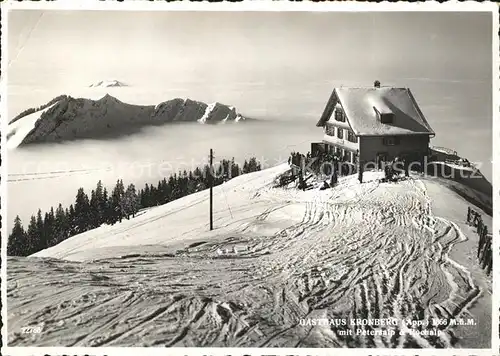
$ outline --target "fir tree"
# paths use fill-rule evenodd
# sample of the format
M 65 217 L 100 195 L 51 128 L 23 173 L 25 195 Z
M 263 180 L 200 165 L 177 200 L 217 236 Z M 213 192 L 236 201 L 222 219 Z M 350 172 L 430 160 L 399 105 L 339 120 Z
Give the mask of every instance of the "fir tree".
M 44 223 L 44 229 L 43 227 L 45 239 L 47 246 L 45 247 L 50 247 L 58 243 L 54 241 L 55 237 L 55 213 L 53 208 L 52 206 L 49 212 L 45 214 Z
M 120 178 L 118 186 L 120 199 L 119 201 L 121 214 L 121 218 L 124 216 L 125 208 L 125 199 L 124 201 L 125 193 L 125 188 L 123 182 Z M 121 221 L 121 219 L 119 220 Z
M 234 156 L 231 161 L 231 173 L 230 177 L 233 178 L 239 176 L 241 173 L 239 167 L 235 162 Z
M 141 203 L 142 206 L 145 207 L 149 207 L 151 206 L 150 189 L 149 185 L 146 182 L 145 187 L 142 196 L 143 201 Z
M 101 180 L 99 180 L 96 186 L 95 193 L 95 198 L 97 203 L 96 206 L 96 211 L 95 215 L 97 218 L 96 223 L 98 227 L 106 221 L 105 216 L 106 207 L 107 203 L 107 192 L 105 188 L 104 188 Z
M 158 205 L 158 192 L 156 188 L 152 184 L 150 187 L 150 206 L 154 206 Z
M 90 208 L 90 204 L 89 199 L 85 192 L 83 188 L 79 188 L 76 198 L 74 209 L 74 215 L 76 232 L 77 234 L 82 233 L 88 230 L 90 226 L 91 219 Z
M 27 235 L 22 225 L 21 219 L 17 215 L 14 221 L 14 226 L 10 235 L 8 239 L 7 250 L 7 256 L 27 256 L 29 253 L 29 247 L 28 242 Z
M 100 214 L 99 208 L 100 208 L 95 189 L 91 191 L 91 196 L 89 204 L 89 218 L 90 216 L 89 224 L 89 228 L 92 229 L 99 227 L 101 223 L 100 222 L 102 218 Z
M 135 186 L 132 184 L 130 184 L 125 192 L 124 197 L 124 210 L 126 218 L 129 219 L 129 218 L 131 214 L 134 218 L 137 212 L 138 212 L 140 204 L 139 198 L 136 192 Z
M 54 245 L 59 243 L 63 241 L 69 237 L 70 227 L 68 217 L 66 213 L 61 204 L 60 203 L 55 213 L 54 236 L 53 241 Z
M 188 195 L 193 193 L 197 191 L 197 181 L 192 177 L 192 173 L 190 171 L 191 176 L 187 181 L 187 193 Z
M 144 189 L 140 189 L 138 193 L 139 203 L 141 207 L 142 208 L 146 207 L 144 205 Z
M 27 245 L 26 256 L 30 255 L 38 251 L 37 249 L 39 244 L 39 236 L 36 216 L 32 215 L 28 226 L 27 233 Z
M 77 226 L 76 215 L 75 210 L 73 204 L 71 204 L 68 211 L 66 215 L 67 215 L 69 224 L 69 236 L 73 236 L 73 235 L 77 234 Z
M 193 178 L 198 182 L 202 181 L 203 175 L 203 174 L 202 170 L 198 167 L 196 167 L 193 173 Z
M 48 246 L 48 240 L 47 242 L 48 237 L 46 233 L 45 228 L 44 220 L 42 217 L 42 213 L 40 208 L 37 213 L 36 220 L 36 229 L 37 241 L 34 246 L 34 252 L 37 252 L 41 250 L 46 249 Z
M 261 166 L 260 164 L 255 157 L 252 157 L 249 162 L 250 168 L 252 173 L 253 172 L 259 171 L 261 170 Z
M 160 203 L 163 204 L 167 203 L 169 198 L 170 192 L 170 188 L 169 186 L 166 178 L 163 178 L 160 185 Z
M 114 189 L 113 189 L 110 201 L 111 205 L 111 220 L 110 218 L 112 224 L 116 223 L 117 221 L 121 222 L 124 215 L 124 189 L 122 180 L 118 180 L 116 184 Z
M 111 215 L 111 210 L 110 201 L 109 201 L 107 188 L 103 188 L 103 197 L 101 202 L 100 203 L 100 208 L 102 212 L 102 223 L 110 223 Z
M 183 197 L 187 195 L 188 193 L 188 175 L 186 170 L 183 171 L 183 172 L 179 174 L 179 185 L 180 197 Z
M 252 157 L 248 162 L 245 160 L 243 168 L 243 173 L 248 173 L 252 172 L 259 171 L 261 170 L 261 166 L 260 164 L 255 157 Z
M 167 198 L 167 202 L 171 201 L 176 199 L 176 183 L 175 178 L 172 174 L 169 178 L 168 183 L 168 187 Z

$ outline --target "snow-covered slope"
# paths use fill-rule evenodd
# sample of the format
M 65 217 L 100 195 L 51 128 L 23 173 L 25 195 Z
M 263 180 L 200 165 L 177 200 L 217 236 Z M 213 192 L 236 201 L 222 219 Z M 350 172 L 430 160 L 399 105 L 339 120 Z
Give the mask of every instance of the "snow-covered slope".
M 8 263 L 9 342 L 13 345 L 146 346 L 391 347 L 488 347 L 490 336 L 481 330 L 491 330 L 491 284 L 477 264 L 474 254 L 478 236 L 463 223 L 469 203 L 437 180 L 414 178 L 396 183 L 379 183 L 380 173 L 365 172 L 365 183 L 359 184 L 354 176 L 342 178 L 334 189 L 302 191 L 272 187 L 275 177 L 287 170 L 286 164 L 274 168 L 238 177 L 214 189 L 214 231 L 208 229 L 208 191 L 203 191 L 143 212 L 135 218 L 112 226 L 105 226 L 73 237 L 33 256 L 63 259 L 11 258 Z M 404 320 L 454 319 L 459 317 L 474 318 L 476 325 L 440 327 L 438 335 L 428 335 L 437 328 L 429 324 L 419 327 L 400 322 Z M 396 324 L 378 326 L 354 325 L 341 326 L 311 325 L 311 321 L 325 318 L 343 320 L 396 318 Z M 33 335 L 14 334 L 18 327 L 43 323 L 44 333 Z M 353 330 L 353 335 L 339 334 L 340 329 Z
M 9 125 L 8 132 L 17 132 L 8 139 L 8 146 L 12 148 L 24 144 L 42 142 L 51 142 L 87 138 L 96 138 L 122 135 L 132 133 L 145 126 L 158 125 L 176 121 L 208 123 L 218 123 L 224 121 L 241 121 L 241 115 L 236 113 L 235 109 L 219 103 L 208 105 L 202 102 L 190 100 L 174 99 L 152 106 L 131 105 L 123 102 L 107 94 L 99 100 L 84 99 L 80 98 L 76 99 L 69 96 L 64 96 L 50 107 L 21 118 Z
M 201 123 L 212 122 L 221 122 L 232 121 L 237 122 L 243 119 L 241 115 L 236 113 L 234 107 L 229 107 L 225 105 L 218 103 L 213 103 L 208 105 L 202 117 L 197 121 Z
M 6 135 L 8 148 L 14 148 L 20 145 L 29 133 L 33 131 L 41 115 L 42 115 L 58 103 L 52 105 L 45 109 L 35 112 L 24 117 L 8 125 L 8 130 Z

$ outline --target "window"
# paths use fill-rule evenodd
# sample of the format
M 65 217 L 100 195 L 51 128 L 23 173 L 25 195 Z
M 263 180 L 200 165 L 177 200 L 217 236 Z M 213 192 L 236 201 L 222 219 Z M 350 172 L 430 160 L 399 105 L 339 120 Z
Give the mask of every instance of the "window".
M 327 125 L 325 129 L 325 133 L 330 136 L 335 136 L 335 127 L 333 126 Z
M 358 142 L 357 135 L 356 137 L 352 131 L 348 131 L 348 133 L 347 140 L 351 142 L 356 143 Z
M 391 123 L 393 122 L 394 114 L 392 113 L 381 113 L 380 116 L 380 122 L 386 124 Z
M 342 159 L 346 162 L 349 162 L 349 164 L 352 160 L 352 152 L 345 150 L 344 159 Z
M 390 112 L 386 112 L 388 111 L 382 113 L 374 106 L 373 108 L 376 114 L 377 120 L 385 124 L 393 123 L 394 119 L 394 113 Z
M 335 113 L 335 120 L 341 122 L 345 122 L 345 118 L 343 112 L 340 108 L 336 108 Z
M 341 128 L 337 128 L 337 136 L 339 139 L 343 139 L 343 129 Z
M 411 153 L 407 152 L 401 152 L 399 156 L 402 160 L 407 161 L 411 161 Z
M 397 137 L 385 137 L 387 138 L 383 138 L 383 144 L 387 146 L 390 146 L 399 145 L 399 138 Z

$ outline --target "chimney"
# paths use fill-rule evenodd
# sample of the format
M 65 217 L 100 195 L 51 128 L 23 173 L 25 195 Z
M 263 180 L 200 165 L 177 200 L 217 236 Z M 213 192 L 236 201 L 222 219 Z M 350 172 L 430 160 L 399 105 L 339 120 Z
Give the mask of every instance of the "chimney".
M 381 84 L 379 80 L 375 80 L 374 85 L 375 88 L 380 88 Z

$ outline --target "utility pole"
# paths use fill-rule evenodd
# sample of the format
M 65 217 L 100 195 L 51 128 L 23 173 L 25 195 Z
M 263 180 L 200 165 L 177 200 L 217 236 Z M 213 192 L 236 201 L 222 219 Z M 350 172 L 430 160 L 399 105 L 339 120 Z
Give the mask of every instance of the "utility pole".
M 210 149 L 210 157 L 209 155 L 210 163 L 209 179 L 210 193 L 210 211 L 209 209 L 210 217 L 210 231 L 214 230 L 213 229 L 213 151 L 214 150 Z

